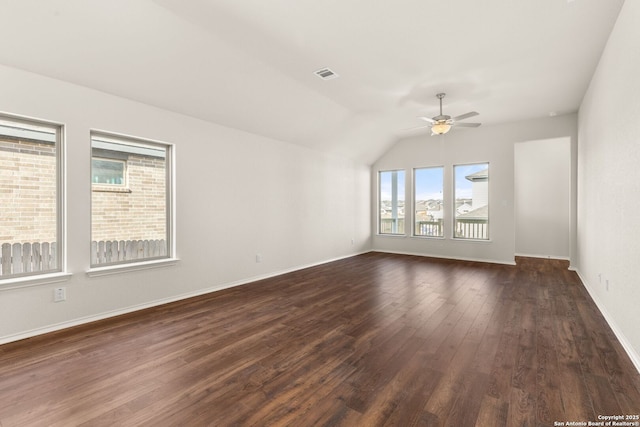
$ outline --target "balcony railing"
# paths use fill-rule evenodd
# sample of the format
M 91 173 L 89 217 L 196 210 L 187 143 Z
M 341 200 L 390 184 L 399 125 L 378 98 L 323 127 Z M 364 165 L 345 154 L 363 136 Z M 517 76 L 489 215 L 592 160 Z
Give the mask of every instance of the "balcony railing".
M 454 236 L 457 238 L 469 239 L 488 240 L 488 219 L 471 218 L 455 219 L 455 232 Z
M 404 218 L 381 218 L 380 221 L 380 227 L 379 234 L 405 234 L 405 222 Z
M 464 239 L 488 240 L 488 220 L 475 218 L 460 218 L 455 220 L 455 229 L 454 237 Z M 416 221 L 415 236 L 444 237 L 443 220 L 437 221 Z M 392 219 L 394 218 L 384 218 L 380 220 L 380 234 L 405 234 L 405 222 L 404 218 Z
M 416 236 L 440 237 L 444 237 L 443 226 L 443 220 L 438 220 L 436 221 L 416 221 L 416 227 L 414 232 Z

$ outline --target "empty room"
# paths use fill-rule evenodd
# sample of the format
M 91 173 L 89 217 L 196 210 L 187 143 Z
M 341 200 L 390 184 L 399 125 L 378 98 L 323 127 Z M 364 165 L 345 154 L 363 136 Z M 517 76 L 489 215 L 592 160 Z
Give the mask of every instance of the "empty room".
M 0 21 L 0 427 L 51 426 L 640 426 L 640 150 L 640 3 L 633 0 L 405 0 L 401 2 L 256 0 L 23 0 L 1 3 Z

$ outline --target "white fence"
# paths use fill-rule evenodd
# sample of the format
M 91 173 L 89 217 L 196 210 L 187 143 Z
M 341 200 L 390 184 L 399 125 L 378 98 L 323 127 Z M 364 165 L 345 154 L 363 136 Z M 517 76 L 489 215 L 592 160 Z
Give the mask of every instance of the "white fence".
M 54 270 L 57 268 L 57 249 L 56 242 L 51 243 L 47 242 L 42 243 L 38 242 L 34 243 L 13 243 L 15 244 L 5 243 L 0 246 L 0 276 L 4 276 L 35 272 Z
M 142 240 L 98 241 L 100 242 L 93 241 L 91 244 L 91 266 L 125 261 L 152 258 L 166 256 L 167 253 L 165 240 Z
M 25 274 L 36 272 L 52 271 L 58 269 L 58 252 L 56 242 L 36 242 L 34 243 L 5 243 L 0 246 L 0 277 L 5 276 Z M 166 240 L 122 240 L 120 241 L 92 241 L 91 246 L 91 265 L 93 266 L 124 261 L 162 257 L 167 255 Z

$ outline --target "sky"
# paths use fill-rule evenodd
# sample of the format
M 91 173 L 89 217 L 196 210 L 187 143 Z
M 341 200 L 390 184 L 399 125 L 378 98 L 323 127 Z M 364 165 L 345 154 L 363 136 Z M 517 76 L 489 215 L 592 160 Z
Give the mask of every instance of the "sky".
M 380 172 L 379 178 L 380 180 L 380 192 L 381 200 L 391 200 L 392 194 L 392 177 L 393 173 L 397 173 L 398 196 L 398 200 L 405 200 L 404 188 L 405 190 L 405 173 L 402 169 L 397 171 L 386 171 Z
M 443 167 L 426 168 L 415 169 L 415 188 L 416 200 L 442 199 L 443 183 Z M 472 183 L 464 177 L 488 168 L 488 163 L 479 163 L 481 164 L 458 165 L 454 166 L 455 186 L 455 198 L 472 198 Z M 384 171 L 380 173 L 380 190 L 381 200 L 391 200 L 392 188 L 392 173 L 396 172 L 398 177 L 398 200 L 405 201 L 405 196 L 404 192 L 405 186 L 405 173 L 402 169 L 397 171 Z
M 455 184 L 455 198 L 459 199 L 463 198 L 468 199 L 472 198 L 472 182 L 464 178 L 469 175 L 486 169 L 489 167 L 488 163 L 480 163 L 482 164 L 458 165 L 454 166 Z
M 415 188 L 416 200 L 427 200 L 431 199 L 436 200 L 443 200 L 443 167 L 434 167 L 432 168 L 415 169 Z

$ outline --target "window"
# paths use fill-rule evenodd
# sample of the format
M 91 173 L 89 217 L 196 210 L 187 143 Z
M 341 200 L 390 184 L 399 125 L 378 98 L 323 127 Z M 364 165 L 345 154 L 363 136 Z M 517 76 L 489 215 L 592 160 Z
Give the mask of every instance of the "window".
M 401 170 L 383 171 L 379 172 L 379 234 L 405 234 L 405 172 Z
M 94 157 L 92 160 L 92 184 L 107 185 L 112 185 L 124 187 L 126 183 L 126 162 L 118 160 L 99 158 Z
M 444 215 L 443 192 L 443 167 L 431 167 L 414 169 L 414 236 L 440 237 L 444 237 L 443 226 Z
M 455 191 L 454 197 L 455 201 L 454 217 L 455 217 L 454 238 L 485 240 L 489 238 L 489 163 L 481 163 L 480 164 L 458 165 L 454 167 Z
M 28 276 L 62 271 L 63 262 L 62 179 L 62 126 L 47 123 L 0 116 L 0 279 Z
M 166 258 L 170 257 L 172 223 L 171 192 L 172 172 L 171 157 L 172 145 L 132 138 L 94 132 L 91 135 L 92 152 L 91 243 L 91 266 L 94 267 Z

